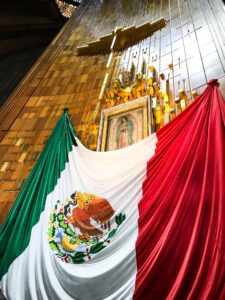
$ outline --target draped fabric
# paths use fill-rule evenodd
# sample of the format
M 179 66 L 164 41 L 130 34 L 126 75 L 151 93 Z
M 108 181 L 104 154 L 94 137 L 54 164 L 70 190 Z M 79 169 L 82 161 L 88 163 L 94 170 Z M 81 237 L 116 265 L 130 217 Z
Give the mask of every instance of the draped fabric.
M 136 243 L 137 265 L 138 270 L 136 282 L 135 299 L 150 299 L 225 299 L 225 179 L 225 103 L 220 92 L 217 87 L 217 80 L 212 80 L 202 95 L 185 111 L 167 126 L 157 132 L 158 142 L 156 149 L 156 155 L 148 162 L 147 171 L 147 176 L 143 185 L 143 196 L 139 204 L 139 235 Z
M 139 143 L 120 150 L 102 153 L 94 152 L 87 149 L 77 140 L 78 146 L 73 148 L 68 156 L 68 160 L 53 191 L 47 196 L 44 209 L 37 224 L 33 227 L 28 247 L 10 266 L 8 271 L 2 279 L 1 286 L 8 299 L 85 299 L 131 299 L 134 292 L 136 273 L 135 243 L 138 233 L 138 209 L 137 205 L 142 196 L 142 183 L 146 175 L 146 167 L 149 157 L 154 155 L 157 139 L 155 134 Z M 76 236 L 77 228 L 83 227 L 90 235 L 92 245 L 99 247 L 103 246 L 101 250 L 89 247 L 87 243 L 85 248 L 76 253 L 68 253 L 63 241 L 59 242 L 60 252 L 53 251 L 50 247 L 48 232 L 52 214 L 59 202 L 59 214 L 57 208 L 57 225 L 54 234 L 58 242 L 58 237 L 62 231 L 64 240 L 67 236 L 58 220 L 61 215 L 60 211 L 64 206 L 63 214 L 68 204 L 67 199 L 72 202 L 71 196 L 75 192 L 90 193 L 108 200 L 115 213 L 110 220 L 110 230 L 102 228 L 102 224 L 96 222 L 92 219 L 93 227 L 104 233 L 97 245 L 92 238 L 90 230 L 91 225 L 86 223 L 82 226 L 77 225 L 75 229 L 71 226 Z M 73 211 L 77 212 L 76 206 L 70 206 Z M 90 260 L 86 255 L 86 246 L 89 250 L 88 249 Z M 85 222 L 82 216 L 76 221 Z M 67 260 L 77 260 L 74 264 Z M 51 246 L 55 244 L 53 239 Z M 62 252 L 66 256 L 61 256 Z M 70 247 L 74 246 L 69 243 Z
M 63 115 L 58 122 L 45 148 L 25 183 L 5 221 L 0 229 L 0 280 L 7 271 L 12 262 L 25 250 L 29 243 L 32 229 L 36 225 L 39 220 L 41 213 L 44 209 L 47 195 L 52 192 L 62 171 L 65 169 L 65 165 L 68 160 L 68 155 L 71 150 L 73 145 L 76 146 L 75 134 L 68 117 L 66 109 Z
M 8 217 L 0 230 L 0 287 L 7 299 L 145 299 L 225 299 L 224 281 L 225 277 L 225 223 L 224 219 L 225 203 L 225 157 L 225 104 L 217 86 L 217 81 L 213 80 L 202 95 L 196 101 L 174 120 L 156 133 L 136 144 L 120 150 L 105 152 L 93 152 L 85 148 L 76 138 L 66 112 L 60 119 L 46 148 L 28 179 Z

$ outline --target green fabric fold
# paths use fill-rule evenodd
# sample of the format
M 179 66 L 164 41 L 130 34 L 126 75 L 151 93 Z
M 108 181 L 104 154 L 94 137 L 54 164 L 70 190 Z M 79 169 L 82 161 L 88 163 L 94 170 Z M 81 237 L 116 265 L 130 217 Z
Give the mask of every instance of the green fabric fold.
M 12 263 L 27 247 L 30 240 L 32 228 L 37 224 L 44 209 L 47 195 L 52 192 L 57 183 L 57 181 L 60 177 L 60 173 L 65 169 L 65 166 L 68 161 L 69 152 L 72 150 L 72 145 L 77 146 L 75 136 L 75 132 L 72 126 L 66 109 L 64 112 L 53 131 L 43 151 L 20 192 L 15 202 L 6 219 L 0 229 L 0 281 L 7 272 Z

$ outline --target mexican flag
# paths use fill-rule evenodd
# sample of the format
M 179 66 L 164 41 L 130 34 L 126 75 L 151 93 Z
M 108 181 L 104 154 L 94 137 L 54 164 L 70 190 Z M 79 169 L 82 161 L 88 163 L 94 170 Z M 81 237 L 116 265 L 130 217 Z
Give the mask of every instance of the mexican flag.
M 85 148 L 76 137 L 66 111 L 60 119 L 39 159 L 26 182 L 0 231 L 0 288 L 7 299 L 82 299 L 86 300 L 103 299 L 225 299 L 225 109 L 225 105 L 216 80 L 212 80 L 202 95 L 180 115 L 158 132 L 135 144 L 120 150 L 105 152 L 93 152 Z

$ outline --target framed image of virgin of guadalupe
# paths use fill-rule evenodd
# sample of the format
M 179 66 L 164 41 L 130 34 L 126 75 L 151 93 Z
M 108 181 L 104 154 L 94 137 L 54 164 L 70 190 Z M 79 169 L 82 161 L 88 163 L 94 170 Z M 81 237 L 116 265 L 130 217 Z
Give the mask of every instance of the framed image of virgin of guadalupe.
M 149 96 L 145 96 L 138 99 L 122 104 L 106 109 L 102 110 L 101 115 L 99 131 L 97 149 L 99 151 L 110 151 L 119 149 L 124 148 L 137 142 L 151 134 L 150 123 L 150 100 Z

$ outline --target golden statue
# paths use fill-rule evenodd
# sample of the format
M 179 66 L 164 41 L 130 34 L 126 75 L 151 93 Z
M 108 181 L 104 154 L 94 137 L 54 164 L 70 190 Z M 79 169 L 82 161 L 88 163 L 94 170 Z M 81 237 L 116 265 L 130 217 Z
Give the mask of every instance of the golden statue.
M 135 82 L 132 86 L 132 93 L 134 98 L 141 98 L 139 97 L 144 96 L 146 89 L 146 85 L 147 81 L 144 75 L 143 75 L 139 73 L 135 76 Z
M 127 102 L 132 98 L 131 87 L 128 86 L 128 87 L 123 88 L 119 79 L 117 78 L 116 78 L 113 83 L 113 87 L 111 91 L 110 90 L 111 96 L 111 98 L 118 97 L 124 98 L 122 99 L 124 100 L 122 101 Z

